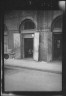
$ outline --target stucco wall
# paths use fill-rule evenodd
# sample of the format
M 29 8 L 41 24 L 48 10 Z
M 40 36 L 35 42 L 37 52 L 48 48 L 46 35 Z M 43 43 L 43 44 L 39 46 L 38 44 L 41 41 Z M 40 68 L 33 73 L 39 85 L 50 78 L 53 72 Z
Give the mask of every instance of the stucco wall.
M 41 60 L 47 61 L 47 57 L 48 45 L 48 41 L 47 43 L 48 39 L 47 41 L 48 36 L 48 32 L 41 32 L 40 39 L 40 60 Z
M 23 20 L 28 19 L 34 20 L 33 21 L 35 24 L 37 29 L 43 30 L 41 29 L 51 28 L 51 24 L 54 19 L 58 16 L 62 14 L 64 12 L 57 10 L 59 11 L 50 11 L 52 10 L 48 11 L 50 10 L 46 11 L 48 10 L 44 11 L 46 10 L 42 11 L 38 10 L 40 11 L 32 11 L 34 10 L 30 11 L 29 10 L 25 11 L 15 11 L 14 9 L 14 11 L 10 13 L 7 15 L 5 14 L 4 18 L 4 22 L 6 25 L 9 31 L 10 30 L 19 30 L 19 26 Z

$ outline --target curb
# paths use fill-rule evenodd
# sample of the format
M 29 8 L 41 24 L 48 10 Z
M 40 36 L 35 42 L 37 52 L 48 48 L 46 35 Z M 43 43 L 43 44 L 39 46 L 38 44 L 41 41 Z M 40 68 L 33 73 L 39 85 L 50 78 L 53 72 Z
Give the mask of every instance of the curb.
M 13 68 L 11 69 L 19 67 L 17 68 L 23 68 L 29 70 L 34 70 L 38 71 L 49 72 L 58 74 L 62 74 L 62 72 L 61 71 L 57 71 L 53 70 L 55 71 L 51 70 L 44 69 L 34 68 L 22 66 L 15 66 L 9 65 L 5 65 L 5 68 L 11 68 L 9 69 Z

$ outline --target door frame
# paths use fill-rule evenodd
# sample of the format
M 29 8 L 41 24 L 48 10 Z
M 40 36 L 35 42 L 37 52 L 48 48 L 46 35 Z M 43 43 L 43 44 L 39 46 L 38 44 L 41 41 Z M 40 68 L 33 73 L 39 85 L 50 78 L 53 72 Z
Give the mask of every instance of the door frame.
M 34 33 L 23 33 L 21 34 L 21 57 L 23 59 L 26 57 L 24 56 L 24 37 L 26 34 L 31 34 L 32 35 L 33 34 L 32 38 L 33 38 L 33 60 L 35 60 L 35 61 L 39 61 L 39 56 L 38 56 L 38 60 L 35 60 L 35 58 L 34 57 L 35 55 L 34 54 L 35 52 L 34 52 L 35 50 L 34 50 L 34 38 L 35 38 L 36 33 L 40 34 L 38 32 L 34 32 Z M 40 54 L 38 53 L 38 55 Z M 39 50 L 39 49 L 38 49 Z M 38 52 L 39 52 L 39 51 Z
M 22 33 L 21 36 L 21 58 L 24 59 L 25 58 L 24 47 L 24 37 L 25 39 L 26 37 L 25 38 L 26 35 L 27 34 L 27 35 L 32 34 L 30 35 L 34 34 L 34 33 Z M 34 49 L 34 36 L 33 38 L 32 36 L 33 40 L 33 51 Z M 31 38 L 31 37 L 29 37 L 26 38 Z
M 34 49 L 33 58 L 35 61 L 39 61 L 39 32 L 35 32 L 37 33 L 34 33 Z M 36 44 L 36 42 L 37 42 L 37 43 Z

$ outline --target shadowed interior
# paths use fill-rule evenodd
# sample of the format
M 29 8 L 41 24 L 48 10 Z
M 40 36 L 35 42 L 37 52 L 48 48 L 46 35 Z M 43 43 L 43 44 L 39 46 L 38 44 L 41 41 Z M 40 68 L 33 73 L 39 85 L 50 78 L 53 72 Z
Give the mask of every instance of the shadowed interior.
M 24 38 L 24 52 L 25 58 L 33 57 L 33 38 Z

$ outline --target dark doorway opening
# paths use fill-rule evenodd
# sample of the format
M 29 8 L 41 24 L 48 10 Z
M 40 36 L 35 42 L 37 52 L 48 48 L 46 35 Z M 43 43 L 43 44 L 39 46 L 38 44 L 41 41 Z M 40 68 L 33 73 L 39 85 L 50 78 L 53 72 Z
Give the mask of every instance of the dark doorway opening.
M 57 34 L 56 33 L 52 36 L 54 37 L 53 48 L 54 46 L 53 55 L 53 59 L 56 60 L 62 60 L 62 34 L 61 33 Z
M 33 38 L 24 38 L 24 57 L 27 58 L 32 58 L 33 56 Z

